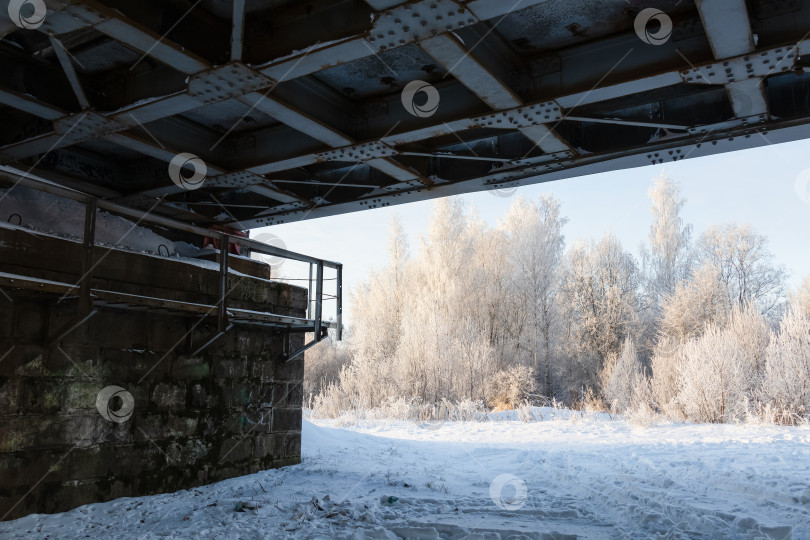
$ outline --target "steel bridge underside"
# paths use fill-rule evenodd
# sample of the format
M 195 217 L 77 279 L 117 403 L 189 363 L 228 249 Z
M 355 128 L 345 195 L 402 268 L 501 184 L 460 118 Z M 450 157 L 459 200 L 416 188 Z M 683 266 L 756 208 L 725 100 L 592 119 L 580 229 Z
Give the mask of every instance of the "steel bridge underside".
M 115 204 L 199 225 L 230 224 L 246 229 L 462 193 L 509 187 L 677 160 L 810 137 L 810 77 L 804 69 L 810 60 L 810 0 L 598 0 L 469 0 L 311 0 L 46 0 L 47 16 L 37 29 L 21 29 L 8 18 L 0 18 L 0 162 L 4 188 L 25 172 Z M 170 180 L 166 166 L 179 152 L 199 156 L 207 165 L 207 178 L 200 190 L 184 190 Z M 633 27 L 640 10 L 657 7 L 673 22 L 672 35 L 661 45 L 646 44 Z M 404 86 L 418 79 L 437 89 L 440 103 L 432 116 L 414 116 L 400 100 Z

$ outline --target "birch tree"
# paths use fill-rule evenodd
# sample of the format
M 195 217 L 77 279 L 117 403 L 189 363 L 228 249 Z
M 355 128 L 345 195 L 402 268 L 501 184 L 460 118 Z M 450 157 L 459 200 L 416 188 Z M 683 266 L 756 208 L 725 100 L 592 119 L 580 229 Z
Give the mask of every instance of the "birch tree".
M 646 273 L 647 289 L 656 314 L 664 298 L 673 294 L 678 284 L 689 278 L 692 262 L 692 250 L 691 246 L 692 226 L 683 223 L 681 212 L 686 201 L 681 195 L 679 185 L 662 173 L 648 192 L 651 203 L 650 208 L 654 219 L 648 235 L 649 247 L 642 251 L 642 259 Z
M 636 262 L 631 254 L 623 250 L 619 240 L 607 233 L 599 242 L 591 241 L 579 243 L 567 254 L 563 287 L 568 318 L 567 341 L 567 350 L 574 363 L 574 376 L 583 385 L 598 388 L 599 377 L 607 361 L 618 356 L 623 342 L 628 337 L 635 338 L 638 331 L 638 297 L 640 278 Z
M 532 361 L 535 372 L 540 374 L 543 393 L 547 396 L 552 395 L 551 374 L 551 355 L 552 351 L 551 334 L 558 316 L 559 269 L 564 247 L 563 227 L 568 220 L 561 216 L 559 202 L 549 195 L 541 195 L 536 203 L 518 197 L 512 204 L 502 224 L 508 235 L 509 241 L 512 286 L 515 292 L 523 301 L 521 307 L 527 315 L 531 344 Z
M 712 265 L 716 271 L 725 293 L 726 310 L 729 314 L 734 305 L 742 305 L 749 300 L 755 302 L 764 314 L 773 313 L 784 292 L 784 283 L 787 274 L 784 268 L 774 263 L 772 254 L 768 249 L 768 241 L 766 237 L 756 232 L 750 225 L 729 223 L 721 226 L 708 227 L 698 242 L 700 256 L 704 262 Z

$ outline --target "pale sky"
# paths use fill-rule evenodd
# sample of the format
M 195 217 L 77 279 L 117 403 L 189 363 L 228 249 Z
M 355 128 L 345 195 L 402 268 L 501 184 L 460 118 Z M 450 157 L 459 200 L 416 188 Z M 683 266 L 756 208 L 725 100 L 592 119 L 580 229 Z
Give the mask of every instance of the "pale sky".
M 489 192 L 464 195 L 464 199 L 476 207 L 481 218 L 491 225 L 504 216 L 515 195 L 535 200 L 540 193 L 550 193 L 561 202 L 562 214 L 570 219 L 564 230 L 568 247 L 578 238 L 600 237 L 608 229 L 620 239 L 625 249 L 638 256 L 640 242 L 645 241 L 652 221 L 647 190 L 662 170 L 678 182 L 687 201 L 682 215 L 686 223 L 693 224 L 695 238 L 708 226 L 732 221 L 747 222 L 770 239 L 770 247 L 778 262 L 786 266 L 790 274 L 789 285 L 795 287 L 810 270 L 810 194 L 806 179 L 810 172 L 810 139 L 742 151 L 679 161 L 666 165 L 651 166 L 573 178 L 521 187 L 510 197 L 499 197 Z M 419 236 L 425 234 L 434 201 L 426 201 L 286 224 L 252 231 L 251 237 L 268 231 L 281 238 L 287 249 L 344 263 L 344 311 L 351 306 L 351 289 L 365 279 L 372 267 L 379 268 L 385 264 L 389 219 L 392 214 L 399 214 L 407 231 L 412 253 L 418 245 Z M 287 263 L 281 269 L 285 276 L 295 278 L 306 277 L 306 269 Z M 332 305 L 325 305 L 325 315 L 332 313 Z

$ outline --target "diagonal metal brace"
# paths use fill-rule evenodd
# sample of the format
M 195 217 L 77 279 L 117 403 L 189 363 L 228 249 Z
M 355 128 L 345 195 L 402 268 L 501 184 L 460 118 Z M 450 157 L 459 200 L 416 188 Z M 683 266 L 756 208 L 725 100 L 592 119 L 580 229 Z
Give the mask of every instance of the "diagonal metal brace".
M 291 361 L 324 339 L 328 334 L 328 327 L 321 327 L 320 333 L 316 333 L 316 336 L 314 340 L 306 344 L 301 348 L 295 352 L 285 357 L 284 360 L 285 363 Z M 289 338 L 289 334 L 287 334 L 287 338 Z
M 221 331 L 217 331 L 214 335 L 193 352 L 188 355 L 190 356 L 196 356 L 206 349 L 211 345 L 217 341 L 233 328 L 233 323 L 231 323 Z

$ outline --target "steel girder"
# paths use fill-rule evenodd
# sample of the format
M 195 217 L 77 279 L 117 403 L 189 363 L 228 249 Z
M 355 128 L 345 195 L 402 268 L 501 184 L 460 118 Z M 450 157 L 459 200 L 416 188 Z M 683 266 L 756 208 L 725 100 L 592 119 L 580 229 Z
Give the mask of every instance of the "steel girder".
M 606 0 L 590 11 L 569 0 L 524 0 L 513 5 L 495 0 L 420 0 L 411 2 L 324 0 L 300 8 L 297 3 L 234 3 L 228 19 L 189 2 L 129 4 L 112 0 L 47 0 L 48 16 L 35 31 L 5 24 L 0 60 L 10 67 L 0 79 L 0 102 L 14 119 L 1 129 L 0 161 L 24 169 L 35 166 L 37 173 L 123 203 L 144 206 L 158 197 L 166 197 L 159 211 L 194 222 L 237 222 L 244 227 L 262 226 L 459 193 L 539 182 L 806 137 L 808 78 L 802 72 L 810 47 L 810 0 L 784 2 L 704 0 L 693 2 L 654 2 L 673 26 L 672 38 L 657 45 L 646 43 L 635 24 L 642 13 L 621 1 Z M 189 192 L 160 171 L 182 152 L 201 157 L 208 169 L 203 188 Z M 436 92 L 439 106 L 429 114 L 411 114 L 402 100 L 403 87 L 418 78 Z M 560 28 L 543 27 L 567 9 L 578 19 Z M 231 211 L 205 213 L 199 200 L 213 197 Z M 109 171 L 102 176 L 86 173 L 101 165 Z M 119 60 L 137 58 L 128 70 Z

